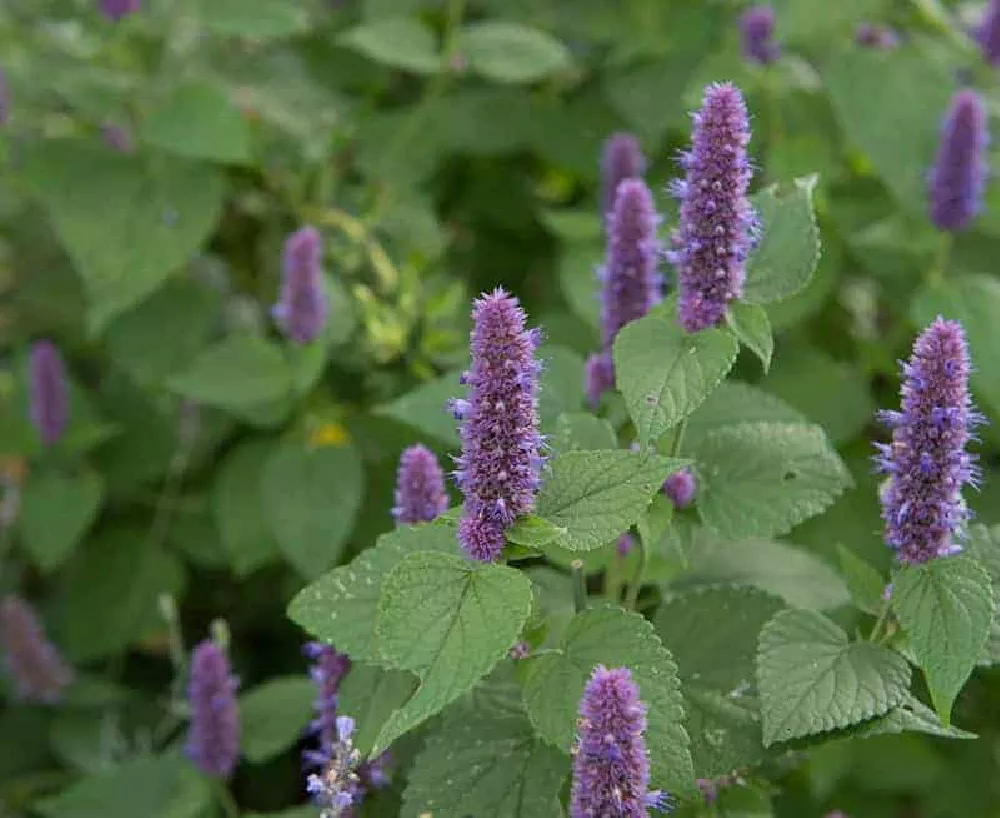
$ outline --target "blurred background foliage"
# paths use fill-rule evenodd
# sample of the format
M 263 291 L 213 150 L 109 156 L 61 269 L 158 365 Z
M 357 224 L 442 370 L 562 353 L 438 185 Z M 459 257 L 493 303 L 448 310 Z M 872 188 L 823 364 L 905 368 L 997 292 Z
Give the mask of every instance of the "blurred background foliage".
M 445 458 L 457 447 L 453 421 L 441 410 L 465 358 L 470 297 L 502 283 L 546 331 L 543 423 L 553 432 L 559 413 L 583 410 L 582 360 L 599 345 L 595 268 L 603 252 L 597 193 L 600 145 L 616 129 L 635 132 L 651 161 L 647 176 L 669 227 L 676 211 L 665 190 L 705 83 L 729 78 L 745 90 L 752 113 L 755 188 L 817 172 L 816 202 L 824 246 L 820 270 L 806 291 L 767 310 L 779 336 L 771 372 L 744 354 L 737 377 L 762 386 L 826 428 L 857 482 L 829 512 L 798 527 L 787 540 L 836 566 L 839 545 L 886 570 L 870 456 L 874 408 L 896 403 L 897 365 L 914 331 L 939 312 L 964 320 L 971 343 L 978 402 L 995 423 L 982 432 L 983 489 L 969 498 L 981 522 L 1000 523 L 1000 319 L 1000 185 L 990 185 L 988 210 L 949 246 L 926 218 L 925 180 L 949 97 L 961 84 L 974 83 L 997 113 L 1000 85 L 968 37 L 982 6 L 922 0 L 776 0 L 780 61 L 763 68 L 741 60 L 737 19 L 746 4 L 713 0 L 152 0 L 116 23 L 101 14 L 96 0 L 5 0 L 0 9 L 0 64 L 5 86 L 0 133 L 0 448 L 6 499 L 19 513 L 4 525 L 1 591 L 17 588 L 39 606 L 53 639 L 80 671 L 68 703 L 58 710 L 0 705 L 0 814 L 196 818 L 217 809 L 205 783 L 168 753 L 178 736 L 176 615 L 188 645 L 203 637 L 217 616 L 229 622 L 233 660 L 242 681 L 246 757 L 233 786 L 241 810 L 271 813 L 302 801 L 297 743 L 312 701 L 297 629 L 284 617 L 286 603 L 305 581 L 346 560 L 389 528 L 394 469 L 402 447 L 420 440 Z M 855 816 L 1000 816 L 1000 676 L 984 668 L 957 702 L 955 721 L 982 739 L 953 743 L 911 734 L 839 742 L 771 767 L 718 802 L 718 815 L 813 816 L 837 807 Z M 282 340 L 268 313 L 277 296 L 282 241 L 305 222 L 322 230 L 331 318 L 323 342 L 297 348 Z M 72 382 L 70 426 L 55 448 L 43 450 L 28 419 L 25 362 L 31 340 L 55 340 L 66 358 Z M 418 737 L 400 747 L 396 785 L 365 804 L 368 815 L 394 815 Z M 893 26 L 901 44 L 886 50 L 859 47 L 854 32 L 863 21 Z M 741 570 L 778 572 L 788 555 L 762 546 Z M 808 578 L 790 576 L 785 592 L 809 599 Z M 813 603 L 834 609 L 844 596 Z

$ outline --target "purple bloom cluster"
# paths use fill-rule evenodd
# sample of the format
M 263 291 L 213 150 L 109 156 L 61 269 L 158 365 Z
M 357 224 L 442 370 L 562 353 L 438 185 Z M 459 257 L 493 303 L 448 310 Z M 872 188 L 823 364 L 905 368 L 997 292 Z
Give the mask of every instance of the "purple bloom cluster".
M 44 704 L 53 704 L 60 700 L 66 687 L 72 682 L 73 674 L 70 668 L 66 665 L 53 645 L 49 642 L 35 613 L 29 604 L 18 596 L 9 595 L 0 600 L 0 646 L 3 650 L 5 669 L 14 687 L 14 696 L 25 701 Z
M 333 647 L 316 642 L 305 644 L 304 651 L 313 663 L 310 668 L 310 675 L 317 688 L 317 696 L 314 703 L 316 716 L 311 726 L 317 738 L 317 748 L 304 750 L 304 760 L 309 767 L 322 767 L 329 762 L 331 752 L 336 740 L 337 695 L 341 681 L 350 669 L 351 663 L 349 657 L 336 651 Z
M 609 214 L 614 206 L 618 186 L 623 180 L 642 176 L 646 168 L 646 161 L 638 140 L 629 133 L 620 132 L 613 134 L 605 141 L 601 161 L 601 202 L 602 214 Z
M 899 35 L 895 30 L 887 26 L 864 22 L 857 26 L 855 33 L 855 41 L 859 46 L 883 50 L 888 50 L 896 47 L 899 43 Z
M 962 89 L 955 94 L 944 122 L 936 159 L 929 176 L 930 216 L 933 223 L 942 230 L 955 232 L 966 228 L 981 209 L 984 191 L 989 170 L 985 155 L 989 140 L 987 116 L 983 102 L 978 93 L 970 89 Z
M 54 445 L 63 434 L 69 419 L 69 394 L 64 363 L 57 347 L 48 340 L 40 340 L 33 344 L 30 355 L 30 416 L 43 444 L 47 447 Z
M 985 61 L 992 66 L 1000 66 L 1000 0 L 990 0 L 977 33 L 977 37 L 982 55 Z
M 402 453 L 398 467 L 393 516 L 397 524 L 414 524 L 433 520 L 448 509 L 448 499 L 445 488 L 443 472 L 434 454 L 423 445 L 417 444 L 408 448 Z
M 774 41 L 775 15 L 774 11 L 770 6 L 761 5 L 752 7 L 743 13 L 740 19 L 741 47 L 744 59 L 763 65 L 769 64 L 777 60 L 780 55 L 780 48 Z
M 476 300 L 473 311 L 474 326 L 471 335 L 472 366 L 461 378 L 469 388 L 469 399 L 453 401 L 452 410 L 461 421 L 462 453 L 457 461 L 456 480 L 465 498 L 458 537 L 469 558 L 490 562 L 498 560 L 505 542 L 505 532 L 518 516 L 532 511 L 543 461 L 537 402 L 539 363 L 534 355 L 541 339 L 539 331 L 526 329 L 526 317 L 516 298 L 499 289 Z
M 338 716 L 335 720 L 335 739 L 331 745 L 329 759 L 320 773 L 310 775 L 307 780 L 307 791 L 312 797 L 314 802 L 321 807 L 320 818 L 346 818 L 353 815 L 355 806 L 359 803 L 362 790 L 358 770 L 360 763 L 360 754 L 353 746 L 354 720 L 346 716 Z
M 313 226 L 306 226 L 289 236 L 284 247 L 282 261 L 282 284 L 280 300 L 271 310 L 275 320 L 290 339 L 299 344 L 306 344 L 316 339 L 324 328 L 327 318 L 327 305 L 322 276 L 322 236 Z
M 622 558 L 627 558 L 636 545 L 633 537 L 630 532 L 625 532 L 620 535 L 616 545 L 617 554 Z
M 188 692 L 191 720 L 186 752 L 201 771 L 214 778 L 227 779 L 232 775 L 239 757 L 240 731 L 239 716 L 235 693 L 239 683 L 231 673 L 229 661 L 224 650 L 212 640 L 205 640 L 195 647 L 192 656 Z
M 116 21 L 130 14 L 138 12 L 141 7 L 141 0 L 100 0 L 100 11 L 107 17 Z
M 692 503 L 697 487 L 696 478 L 690 470 L 685 468 L 669 476 L 663 484 L 663 490 L 666 495 L 673 503 L 676 508 L 684 508 Z
M 644 737 L 646 726 L 646 710 L 639 698 L 639 690 L 627 668 L 608 669 L 599 664 L 594 670 L 581 698 L 578 723 L 578 736 L 574 751 L 570 818 L 644 818 L 650 809 L 668 810 L 670 798 L 659 791 L 648 791 L 650 772 Z
M 686 171 L 686 179 L 674 182 L 673 192 L 681 202 L 679 226 L 672 238 L 674 248 L 666 255 L 677 270 L 679 291 L 678 320 L 685 330 L 695 333 L 722 322 L 728 303 L 742 295 L 745 276 L 745 263 L 756 237 L 757 223 L 746 193 L 753 172 L 746 153 L 750 135 L 747 109 L 740 90 L 731 83 L 711 84 L 706 90 L 701 110 L 695 116 L 691 150 L 682 155 L 681 162 Z
M 903 563 L 918 564 L 960 550 L 955 541 L 969 515 L 961 495 L 962 486 L 967 483 L 975 485 L 978 473 L 973 456 L 965 451 L 973 426 L 983 421 L 981 416 L 973 409 L 968 386 L 970 363 L 962 326 L 957 322 L 944 320 L 939 317 L 916 340 L 910 360 L 903 365 L 903 376 L 901 410 L 881 412 L 881 418 L 892 430 L 892 444 L 877 444 L 879 469 L 889 475 L 881 493 L 886 540 Z

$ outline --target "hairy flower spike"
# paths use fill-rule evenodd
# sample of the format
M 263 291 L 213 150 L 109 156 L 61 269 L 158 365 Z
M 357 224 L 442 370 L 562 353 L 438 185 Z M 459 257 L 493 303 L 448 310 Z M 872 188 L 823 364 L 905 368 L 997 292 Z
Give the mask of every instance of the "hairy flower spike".
M 32 346 L 30 357 L 30 416 L 43 444 L 47 447 L 55 444 L 62 435 L 67 425 L 69 417 L 69 399 L 68 388 L 63 360 L 56 346 L 47 340 L 40 340 Z
M 448 509 L 448 499 L 445 488 L 443 473 L 435 455 L 423 445 L 418 444 L 405 449 L 401 456 L 398 469 L 395 496 L 395 505 L 392 511 L 396 524 L 414 524 L 433 520 Z
M 670 798 L 659 791 L 648 791 L 650 768 L 643 735 L 646 728 L 646 708 L 639 699 L 639 691 L 628 668 L 609 669 L 599 664 L 594 670 L 585 688 L 580 704 L 577 741 L 574 750 L 573 775 L 570 810 L 570 818 L 645 818 L 651 809 L 667 810 Z
M 775 15 L 774 11 L 770 6 L 761 5 L 752 7 L 743 13 L 740 19 L 741 45 L 743 57 L 748 61 L 764 65 L 774 62 L 780 55 L 780 48 L 774 41 Z
M 910 361 L 903 365 L 904 380 L 901 390 L 901 410 L 882 412 L 880 417 L 892 430 L 892 444 L 877 444 L 879 469 L 889 475 L 880 493 L 886 540 L 903 563 L 918 564 L 960 550 L 954 539 L 961 534 L 969 515 L 960 491 L 964 484 L 977 484 L 978 470 L 973 457 L 964 450 L 971 436 L 970 428 L 984 421 L 973 408 L 968 387 L 970 363 L 962 326 L 957 321 L 945 321 L 939 317 L 916 339 Z
M 625 179 L 642 177 L 646 169 L 646 161 L 639 142 L 632 134 L 621 132 L 613 134 L 605 141 L 601 161 L 601 202 L 602 214 L 609 214 L 613 208 L 619 184 Z
M 588 402 L 592 410 L 596 412 L 599 407 L 602 396 L 604 392 L 614 388 L 615 383 L 613 361 L 610 355 L 605 352 L 591 354 L 586 363 L 585 374 L 585 389 Z
M 939 229 L 955 232 L 965 229 L 982 208 L 984 191 L 989 170 L 985 155 L 989 140 L 987 116 L 983 102 L 978 93 L 970 89 L 962 89 L 955 94 L 945 119 L 936 159 L 929 176 L 930 218 Z
M 332 745 L 329 759 L 321 773 L 310 775 L 307 781 L 307 791 L 312 797 L 314 802 L 321 807 L 320 818 L 346 818 L 353 814 L 354 807 L 359 804 L 362 796 L 362 786 L 358 771 L 361 763 L 360 753 L 353 747 L 354 720 L 346 716 L 336 717 L 335 730 L 336 738 Z
M 195 647 L 192 655 L 188 691 L 191 720 L 186 753 L 201 771 L 214 778 L 227 779 L 232 775 L 239 756 L 240 729 L 238 709 L 235 694 L 238 684 L 236 678 L 231 675 L 229 661 L 223 649 L 212 640 L 205 640 Z
M 110 19 L 116 21 L 130 14 L 138 12 L 141 7 L 141 0 L 100 0 L 100 8 L 102 13 Z
M 317 694 L 314 704 L 316 716 L 311 725 L 317 740 L 317 748 L 304 750 L 303 757 L 308 768 L 322 767 L 328 763 L 336 740 L 336 724 L 339 688 L 342 680 L 350 669 L 351 663 L 349 657 L 338 652 L 331 646 L 316 642 L 309 642 L 304 647 L 304 651 L 313 663 L 310 668 L 310 675 L 317 688 Z
M 676 508 L 684 508 L 691 504 L 697 489 L 697 483 L 694 474 L 688 469 L 683 469 L 667 477 L 663 485 L 663 490 L 666 495 L 673 503 Z
M 1000 0 L 989 0 L 977 33 L 977 37 L 982 55 L 985 61 L 992 66 L 1000 66 Z
M 517 300 L 500 288 L 476 300 L 473 311 L 474 327 L 471 334 L 471 367 L 461 380 L 470 387 L 468 400 L 454 402 L 453 411 L 461 418 L 462 454 L 457 460 L 456 481 L 464 496 L 463 512 L 459 525 L 459 539 L 469 558 L 490 562 L 498 560 L 505 542 L 505 531 L 517 517 L 533 510 L 543 460 L 537 403 L 538 380 L 540 365 L 534 355 L 540 340 L 540 332 L 525 329 L 526 317 Z
M 24 701 L 52 705 L 60 700 L 66 687 L 72 682 L 73 674 L 70 668 L 65 664 L 55 648 L 47 639 L 42 627 L 30 605 L 18 596 L 9 595 L 0 600 L 0 640 L 6 671 L 14 687 L 14 695 Z
M 327 321 L 327 305 L 322 276 L 322 237 L 314 227 L 306 226 L 289 236 L 284 247 L 282 261 L 282 284 L 280 300 L 273 308 L 272 312 L 276 321 L 289 338 L 298 344 L 305 344 L 313 341 L 320 335 Z
M 677 270 L 679 292 L 678 321 L 686 331 L 695 332 L 715 326 L 722 321 L 728 304 L 742 295 L 745 276 L 745 263 L 756 237 L 756 219 L 746 194 L 752 173 L 746 149 L 750 138 L 747 109 L 739 89 L 730 83 L 710 85 L 706 90 L 701 111 L 695 115 L 691 151 L 681 156 L 686 178 L 675 183 L 673 190 L 681 202 L 679 226 L 672 238 L 674 249 L 666 255 Z

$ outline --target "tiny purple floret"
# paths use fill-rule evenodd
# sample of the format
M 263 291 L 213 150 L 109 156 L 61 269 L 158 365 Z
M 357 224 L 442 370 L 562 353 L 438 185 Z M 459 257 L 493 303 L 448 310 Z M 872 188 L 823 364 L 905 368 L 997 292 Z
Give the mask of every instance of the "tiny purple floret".
M 989 143 L 988 120 L 983 100 L 977 92 L 971 89 L 962 89 L 954 95 L 948 112 L 945 118 L 936 158 L 929 177 L 930 218 L 939 229 L 954 232 L 965 230 L 982 208 L 984 192 L 989 169 L 985 154 Z
M 283 251 L 282 264 L 282 283 L 280 301 L 273 307 L 272 313 L 277 323 L 291 340 L 299 344 L 307 344 L 316 339 L 323 330 L 327 320 L 327 305 L 322 276 L 322 238 L 318 230 L 311 226 L 306 226 L 291 235 L 287 240 Z
M 728 304 L 742 295 L 745 277 L 745 263 L 756 239 L 757 223 L 746 192 L 753 172 L 746 153 L 750 137 L 747 109 L 740 90 L 731 83 L 711 84 L 706 90 L 701 110 L 695 114 L 691 150 L 681 156 L 681 163 L 686 171 L 686 179 L 674 182 L 673 191 L 681 203 L 679 225 L 672 237 L 673 249 L 666 255 L 678 272 L 678 321 L 687 332 L 697 332 L 717 325 L 723 321 Z
M 414 524 L 431 521 L 448 509 L 448 497 L 445 490 L 444 475 L 436 457 L 431 451 L 421 444 L 415 444 L 402 452 L 398 468 L 395 495 L 395 505 L 392 511 L 396 524 Z
M 475 301 L 471 339 L 472 368 L 461 377 L 469 389 L 468 399 L 453 402 L 452 410 L 461 421 L 462 453 L 457 460 L 456 481 L 465 498 L 459 526 L 459 540 L 468 557 L 489 563 L 498 560 L 505 542 L 505 531 L 517 517 L 533 510 L 543 460 L 538 411 L 538 378 L 541 368 L 535 354 L 541 339 L 539 331 L 526 329 L 526 317 L 517 300 L 499 288 Z
M 55 704 L 61 700 L 65 690 L 73 680 L 72 670 L 66 665 L 54 646 L 48 639 L 33 609 L 26 601 L 15 595 L 9 595 L 0 600 L 0 641 L 6 673 L 13 684 L 14 697 L 22 701 L 43 704 Z
M 642 177 L 646 169 L 646 161 L 639 143 L 634 135 L 623 132 L 611 134 L 604 144 L 601 161 L 601 202 L 602 214 L 609 214 L 613 208 L 619 184 L 625 179 Z
M 235 695 L 238 685 L 236 678 L 231 674 L 229 661 L 223 649 L 212 640 L 205 640 L 195 648 L 192 655 L 188 691 L 191 719 L 186 752 L 199 769 L 208 776 L 223 780 L 230 778 L 238 761 L 240 738 L 239 714 Z
M 961 550 L 956 541 L 963 533 L 969 514 L 960 492 L 964 484 L 977 485 L 979 471 L 973 456 L 964 450 L 971 437 L 971 428 L 984 420 L 973 408 L 968 385 L 970 361 L 961 323 L 938 318 L 916 340 L 910 360 L 904 364 L 900 411 L 880 412 L 880 417 L 892 431 L 892 444 L 876 444 L 878 467 L 889 476 L 880 493 L 886 541 L 904 564 L 919 564 Z
M 763 65 L 767 65 L 777 60 L 780 55 L 780 48 L 774 41 L 775 15 L 774 10 L 769 6 L 765 5 L 753 6 L 742 14 L 740 20 L 741 46 L 743 57 L 748 61 Z
M 676 508 L 684 508 L 690 505 L 693 500 L 697 487 L 696 478 L 690 470 L 685 468 L 669 476 L 663 484 L 663 490 L 665 494 L 673 503 Z
M 69 394 L 64 363 L 58 348 L 48 340 L 40 340 L 33 344 L 30 355 L 30 416 L 44 446 L 49 447 L 55 444 L 65 431 L 69 418 Z

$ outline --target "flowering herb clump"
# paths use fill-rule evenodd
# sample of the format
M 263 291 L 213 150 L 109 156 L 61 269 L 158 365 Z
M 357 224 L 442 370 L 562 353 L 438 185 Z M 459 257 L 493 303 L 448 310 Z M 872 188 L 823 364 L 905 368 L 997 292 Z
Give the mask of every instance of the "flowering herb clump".
M 459 526 L 459 540 L 469 558 L 489 562 L 497 561 L 505 542 L 505 532 L 518 516 L 532 511 L 543 461 L 537 401 L 540 364 L 534 356 L 540 340 L 540 332 L 526 329 L 526 317 L 516 298 L 499 289 L 476 300 L 473 312 L 474 327 L 471 334 L 472 366 L 461 378 L 469 388 L 468 399 L 453 401 L 452 410 L 461 421 L 462 453 L 457 461 L 456 480 L 465 498 Z
M 196 647 L 192 654 L 188 693 L 191 718 L 187 747 L 188 755 L 199 769 L 207 775 L 220 779 L 230 779 L 238 760 L 240 744 L 240 731 L 239 714 L 235 694 L 239 683 L 231 673 L 229 661 L 224 649 L 212 640 L 205 640 Z
M 879 468 L 889 476 L 881 495 L 886 540 L 903 563 L 918 564 L 959 550 L 956 539 L 969 515 L 961 495 L 963 485 L 976 483 L 978 470 L 973 457 L 965 450 L 971 436 L 971 428 L 983 420 L 973 408 L 968 385 L 970 365 L 963 329 L 960 323 L 937 318 L 916 340 L 910 360 L 903 365 L 902 403 L 900 411 L 881 412 L 881 418 L 892 430 L 892 443 L 877 444 Z
M 984 192 L 989 169 L 986 159 L 986 151 L 989 141 L 987 116 L 983 101 L 978 93 L 969 88 L 956 93 L 945 118 L 936 159 L 929 176 L 930 218 L 940 230 L 955 232 L 965 229 L 982 209 Z

